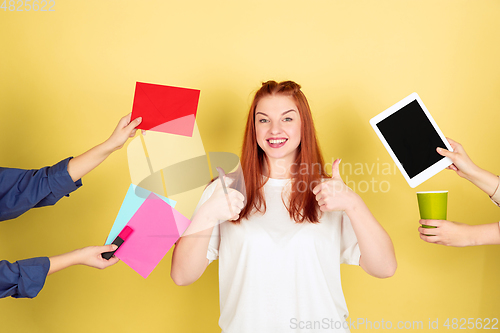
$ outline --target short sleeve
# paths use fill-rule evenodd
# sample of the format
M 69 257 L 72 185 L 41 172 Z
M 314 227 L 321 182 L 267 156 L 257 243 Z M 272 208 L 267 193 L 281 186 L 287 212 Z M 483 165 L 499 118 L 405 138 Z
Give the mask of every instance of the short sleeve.
M 499 188 L 500 186 L 497 186 L 496 189 L 495 193 L 490 197 L 493 202 L 498 206 L 500 207 L 500 190 Z M 500 184 L 500 180 L 499 178 L 499 182 Z
M 351 265 L 359 265 L 360 253 L 358 242 L 350 220 L 346 213 L 342 212 L 341 232 L 340 253 L 340 263 L 343 263 Z
M 220 240 L 220 226 L 218 223 L 213 229 L 210 240 L 207 252 L 207 259 L 209 260 L 209 264 L 214 260 L 218 259 L 219 246 Z M 215 190 L 216 184 L 217 179 L 207 186 L 203 193 L 195 210 L 191 219 L 192 220 L 197 213 L 199 209 L 211 196 Z

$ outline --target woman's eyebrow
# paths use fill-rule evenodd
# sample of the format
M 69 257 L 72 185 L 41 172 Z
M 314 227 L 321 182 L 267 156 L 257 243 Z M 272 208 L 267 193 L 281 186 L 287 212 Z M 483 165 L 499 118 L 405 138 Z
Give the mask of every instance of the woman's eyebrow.
M 282 115 L 286 114 L 286 113 L 294 111 L 296 112 L 296 110 L 294 109 L 290 109 L 290 110 L 283 112 Z M 256 112 L 256 116 L 257 114 L 261 114 L 268 117 L 268 115 L 262 112 Z

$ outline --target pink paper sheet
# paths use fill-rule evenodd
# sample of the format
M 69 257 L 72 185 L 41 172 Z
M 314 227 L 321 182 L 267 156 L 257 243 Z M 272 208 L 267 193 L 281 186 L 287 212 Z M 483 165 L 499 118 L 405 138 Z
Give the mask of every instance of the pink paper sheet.
M 129 237 L 114 254 L 143 277 L 146 279 L 153 270 L 188 226 L 190 222 L 189 220 L 152 192 L 126 225 L 134 230 Z

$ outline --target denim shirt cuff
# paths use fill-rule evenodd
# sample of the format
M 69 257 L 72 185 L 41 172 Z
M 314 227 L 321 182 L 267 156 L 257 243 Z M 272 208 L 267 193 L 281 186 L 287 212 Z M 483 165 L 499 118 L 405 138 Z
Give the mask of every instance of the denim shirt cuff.
M 78 189 L 82 184 L 81 178 L 74 183 L 67 170 L 68 164 L 73 157 L 69 157 L 49 168 L 48 173 L 48 179 L 50 188 L 53 194 L 57 197 L 68 196 L 72 192 Z

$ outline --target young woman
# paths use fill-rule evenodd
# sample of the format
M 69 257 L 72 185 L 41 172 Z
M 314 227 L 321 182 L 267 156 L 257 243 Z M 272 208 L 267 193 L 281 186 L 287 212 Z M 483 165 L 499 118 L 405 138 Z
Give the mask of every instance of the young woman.
M 257 92 L 250 108 L 243 143 L 241 161 L 246 189 L 246 203 L 243 194 L 229 188 L 227 201 L 219 179 L 209 185 L 202 196 L 190 226 L 184 236 L 178 241 L 173 254 L 171 276 L 177 285 L 187 285 L 197 280 L 211 261 L 219 258 L 220 317 L 219 324 L 224 333 L 267 332 L 308 332 L 326 328 L 330 331 L 348 331 L 346 320 L 348 313 L 341 286 L 340 263 L 359 265 L 369 274 L 381 278 L 390 277 L 396 272 L 396 261 L 393 246 L 389 236 L 373 216 L 360 197 L 344 184 L 339 174 L 339 159 L 333 164 L 331 177 L 326 174 L 308 103 L 298 84 L 291 81 L 281 82 L 267 81 Z M 225 181 L 231 184 L 229 175 Z
M 419 220 L 420 224 L 437 227 L 431 231 L 433 235 L 425 235 L 430 233 L 428 228 L 419 227 L 420 238 L 426 242 L 458 247 L 482 245 L 500 244 L 500 222 L 475 225 L 469 225 L 461 223 L 444 220 Z M 454 171 L 458 174 L 457 175 L 468 180 L 490 196 L 492 200 L 496 205 L 500 205 L 500 191 L 499 189 L 500 181 L 499 177 L 490 172 L 479 167 L 472 161 L 460 144 L 448 138 L 449 143 L 453 149 L 453 153 L 443 148 L 437 148 L 438 153 L 451 159 L 454 163 L 447 168 Z

